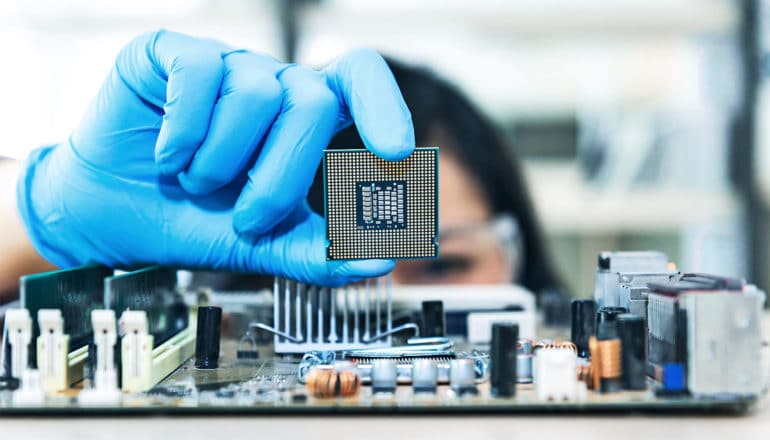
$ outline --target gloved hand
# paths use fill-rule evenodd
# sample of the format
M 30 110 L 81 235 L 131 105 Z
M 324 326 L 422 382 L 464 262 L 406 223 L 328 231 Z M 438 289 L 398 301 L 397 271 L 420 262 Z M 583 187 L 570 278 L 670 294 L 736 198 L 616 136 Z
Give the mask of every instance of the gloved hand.
M 352 51 L 321 72 L 280 62 L 266 55 L 231 49 L 220 42 L 161 31 L 138 37 L 121 51 L 111 72 L 68 142 L 33 151 L 20 177 L 18 187 L 19 210 L 35 248 L 45 258 L 62 268 L 94 261 L 118 268 L 152 264 L 274 274 L 302 281 L 334 286 L 389 272 L 395 264 L 392 260 L 327 262 L 325 258 L 325 221 L 310 210 L 305 200 L 323 151 L 336 131 L 354 122 L 369 150 L 388 161 L 407 157 L 415 147 L 410 113 L 384 60 L 371 50 Z

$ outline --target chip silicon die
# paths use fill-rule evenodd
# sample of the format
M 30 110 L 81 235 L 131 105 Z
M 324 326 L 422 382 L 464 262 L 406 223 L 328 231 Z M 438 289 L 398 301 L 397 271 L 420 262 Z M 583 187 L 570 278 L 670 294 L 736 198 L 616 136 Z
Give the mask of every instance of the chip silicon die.
M 438 257 L 437 235 L 438 231 L 438 148 L 418 148 L 406 159 L 394 162 L 381 159 L 367 150 L 325 150 L 323 164 L 324 174 L 325 214 L 327 225 L 327 260 L 340 260 L 380 258 L 409 259 Z

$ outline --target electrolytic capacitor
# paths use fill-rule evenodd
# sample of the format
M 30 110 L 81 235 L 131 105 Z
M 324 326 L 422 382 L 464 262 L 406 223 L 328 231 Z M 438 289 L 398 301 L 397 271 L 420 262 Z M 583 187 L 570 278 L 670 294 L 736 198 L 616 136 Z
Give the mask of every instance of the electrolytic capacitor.
M 584 358 L 589 356 L 588 340 L 591 336 L 596 336 L 597 312 L 597 303 L 593 300 L 587 299 L 572 300 L 571 307 L 571 341 L 577 346 L 578 352 L 578 356 Z
M 602 307 L 598 309 L 596 320 L 597 320 L 596 329 L 598 339 L 613 339 L 617 337 L 617 327 L 616 320 L 617 316 L 629 312 L 625 307 Z
M 398 375 L 396 362 L 392 359 L 377 359 L 372 362 L 371 375 L 371 381 L 372 391 L 375 393 L 394 393 L 397 386 L 397 381 Z
M 516 369 L 517 364 L 516 353 L 516 344 L 518 337 L 518 325 L 511 323 L 493 323 L 491 331 L 490 360 L 491 366 L 490 376 L 491 392 L 493 396 L 500 397 L 510 397 L 515 395 L 515 388 L 517 380 Z
M 642 390 L 646 389 L 646 350 L 645 327 L 643 318 L 637 315 L 629 314 L 622 314 L 617 316 L 617 330 L 620 341 L 621 339 L 622 363 L 622 367 L 621 384 L 624 389 L 633 390 Z
M 4 352 L 2 357 L 3 363 L 0 367 L 4 374 L 0 378 L 0 391 L 9 390 L 17 390 L 20 384 L 19 379 L 12 376 L 11 369 L 12 371 L 11 363 L 12 353 L 10 344 L 8 340 L 7 332 L 3 329 L 0 330 L 3 334 L 2 340 L 3 344 L 1 348 Z
M 219 354 L 220 350 L 221 326 L 222 309 L 219 307 L 207 306 L 198 308 L 197 315 L 196 343 L 195 358 L 195 367 L 201 369 L 214 369 L 218 367 Z
M 442 337 L 446 336 L 446 331 L 445 316 L 442 301 L 422 301 L 422 323 L 421 332 L 423 337 Z
M 425 358 L 418 358 L 413 361 L 412 372 L 412 382 L 414 393 L 435 393 L 437 388 L 438 380 L 438 365 L 434 360 Z
M 518 339 L 516 346 L 516 367 L 517 383 L 531 383 L 533 378 L 532 372 L 533 362 L 533 352 L 532 341 L 529 339 Z
M 460 359 L 455 359 L 450 362 L 450 387 L 457 395 L 474 394 L 478 393 L 475 383 L 475 370 L 473 360 L 466 358 L 462 358 Z

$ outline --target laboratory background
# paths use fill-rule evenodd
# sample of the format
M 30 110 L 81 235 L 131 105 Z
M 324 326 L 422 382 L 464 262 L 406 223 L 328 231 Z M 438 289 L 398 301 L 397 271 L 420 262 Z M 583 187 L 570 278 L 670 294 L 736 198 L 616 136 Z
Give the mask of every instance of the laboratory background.
M 0 2 L 0 51 L 5 59 L 0 74 L 0 134 L 0 155 L 23 159 L 33 148 L 65 140 L 96 92 L 121 47 L 140 33 L 162 28 L 222 40 L 228 44 L 274 55 L 278 59 L 322 67 L 351 48 L 368 47 L 401 61 L 427 67 L 459 87 L 502 129 L 515 153 L 523 160 L 526 180 L 555 265 L 573 297 L 591 296 L 596 255 L 603 249 L 658 249 L 689 270 L 750 278 L 766 291 L 770 286 L 770 133 L 769 94 L 766 81 L 770 18 L 766 2 L 711 0 L 522 0 L 518 1 L 404 0 L 209 0 L 132 1 L 38 0 Z
M 209 39 L 320 70 L 354 48 L 372 48 L 399 66 L 419 66 L 457 87 L 498 128 L 515 163 L 495 169 L 521 169 L 544 241 L 546 258 L 529 273 L 556 271 L 548 291 L 535 291 L 508 272 L 517 265 L 504 265 L 505 283 L 411 283 L 408 276 L 440 259 L 434 240 L 429 254 L 409 255 L 388 277 L 347 279 L 339 288 L 281 273 L 259 274 L 264 284 L 220 292 L 212 280 L 232 274 L 194 273 L 172 265 L 134 268 L 89 266 L 20 278 L 19 301 L 4 306 L 7 345 L 18 352 L 0 362 L 0 433 L 31 438 L 349 438 L 695 438 L 766 437 L 770 429 L 768 309 L 765 292 L 770 291 L 770 0 L 1 0 L 0 13 L 0 156 L 23 160 L 40 146 L 61 145 L 80 123 L 124 46 L 139 35 L 162 29 Z M 393 194 L 392 210 L 407 206 L 396 196 L 406 183 L 387 174 L 388 179 L 356 179 L 341 210 L 364 209 L 371 193 Z M 61 311 L 87 335 L 72 352 L 40 349 L 64 337 Z M 430 204 L 419 217 L 439 231 L 438 179 L 429 174 L 421 188 Z M 316 201 L 328 215 L 330 181 L 346 178 L 347 170 L 322 163 L 324 182 Z M 157 302 L 143 309 L 122 303 L 121 279 Z M 134 182 L 116 188 L 94 219 L 111 217 Z M 60 365 L 59 388 L 45 395 L 37 378 L 49 374 L 41 365 Z M 74 174 L 36 177 L 53 186 L 71 178 L 88 201 L 90 181 Z M 438 172 L 438 149 L 423 149 L 427 173 Z M 86 287 L 64 281 L 71 272 L 96 292 L 97 301 L 82 300 Z M 56 311 L 57 332 L 46 330 L 36 312 Z M 71 290 L 81 295 L 60 307 L 55 293 Z M 38 307 L 26 288 L 56 306 Z M 131 112 L 145 104 L 136 107 L 116 101 L 116 110 Z M 351 229 L 369 227 L 350 215 Z M 81 320 L 65 314 L 73 302 Z M 427 370 L 428 398 L 419 380 Z M 322 238 L 331 251 L 331 229 Z M 374 180 L 390 182 L 384 190 Z

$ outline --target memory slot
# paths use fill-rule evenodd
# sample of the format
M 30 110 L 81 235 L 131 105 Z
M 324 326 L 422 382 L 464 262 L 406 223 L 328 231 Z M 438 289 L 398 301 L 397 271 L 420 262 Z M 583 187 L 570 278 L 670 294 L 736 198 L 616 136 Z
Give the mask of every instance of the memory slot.
M 176 290 L 176 271 L 165 267 L 154 266 L 109 277 L 104 280 L 104 307 L 113 310 L 119 318 L 125 310 L 138 311 L 144 311 L 147 317 L 148 333 L 154 338 L 154 346 L 157 347 L 188 327 L 189 319 L 189 312 L 181 297 Z
M 20 277 L 20 306 L 28 310 L 32 320 L 33 342 L 40 336 L 40 327 L 38 321 L 39 310 L 48 309 L 60 310 L 63 318 L 63 333 L 69 336 L 69 351 L 74 352 L 86 346 L 92 338 L 93 332 L 90 323 L 90 311 L 103 307 L 104 280 L 113 274 L 113 270 L 103 266 L 91 265 L 74 268 L 24 276 Z M 37 354 L 35 350 L 30 350 L 30 366 L 37 367 Z

